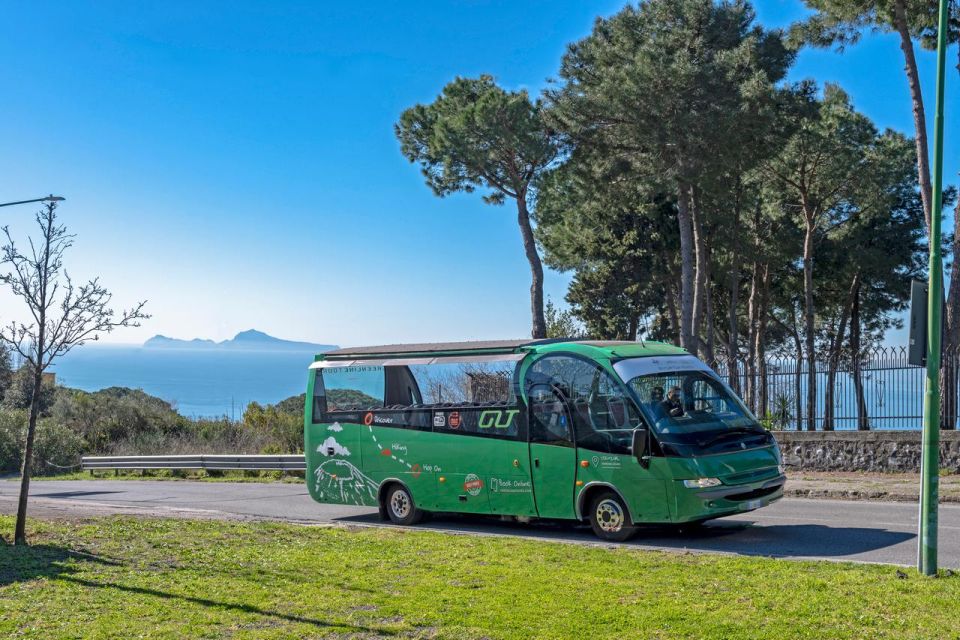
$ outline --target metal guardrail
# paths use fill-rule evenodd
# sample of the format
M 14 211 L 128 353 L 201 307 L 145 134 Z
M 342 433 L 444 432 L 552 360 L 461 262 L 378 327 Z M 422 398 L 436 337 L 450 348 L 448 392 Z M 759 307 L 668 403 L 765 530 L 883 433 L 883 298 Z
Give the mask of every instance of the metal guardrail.
M 81 470 L 110 470 L 175 469 L 230 470 L 260 470 L 305 471 L 306 467 L 304 455 L 207 455 L 142 456 L 112 456 L 82 457 L 81 462 Z

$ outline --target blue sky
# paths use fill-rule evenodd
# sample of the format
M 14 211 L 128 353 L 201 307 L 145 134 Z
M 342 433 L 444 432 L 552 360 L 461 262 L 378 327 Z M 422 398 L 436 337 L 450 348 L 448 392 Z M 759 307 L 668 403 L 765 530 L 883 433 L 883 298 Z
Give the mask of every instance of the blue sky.
M 2 0 L 0 84 L 6 89 L 0 105 L 0 201 L 17 200 L 53 192 L 67 196 L 61 217 L 78 236 L 67 265 L 75 279 L 100 275 L 121 306 L 146 297 L 154 317 L 139 329 L 122 330 L 106 338 L 112 342 L 139 342 L 154 334 L 223 339 L 251 326 L 289 339 L 351 344 L 524 336 L 529 332 L 528 271 L 512 209 L 485 206 L 476 194 L 437 199 L 424 184 L 417 169 L 402 158 L 391 127 L 404 107 L 431 100 L 453 76 L 493 73 L 504 86 L 538 92 L 555 73 L 566 44 L 588 34 L 595 16 L 613 14 L 624 2 L 584 2 L 576 0 L 321 3 L 317 2 L 70 2 L 22 3 Z M 911 112 L 900 52 L 893 36 L 876 34 L 844 53 L 805 51 L 792 75 L 841 83 L 877 125 L 912 132 Z M 956 180 L 960 131 L 952 106 L 960 103 L 954 49 L 949 66 L 947 181 Z M 800 0 L 759 0 L 758 17 L 767 27 L 785 26 L 805 14 Z M 30 229 L 30 208 L 0 208 L 0 221 L 21 237 Z M 569 277 L 549 272 L 546 293 L 561 302 Z M 932 55 L 921 54 L 928 107 L 933 113 Z M 0 316 L 16 316 L 19 302 L 0 293 Z

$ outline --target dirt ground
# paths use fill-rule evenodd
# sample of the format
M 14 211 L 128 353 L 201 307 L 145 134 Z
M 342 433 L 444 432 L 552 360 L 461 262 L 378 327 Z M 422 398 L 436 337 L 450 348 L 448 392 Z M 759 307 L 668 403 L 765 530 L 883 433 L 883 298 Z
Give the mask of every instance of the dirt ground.
M 785 491 L 786 495 L 796 497 L 866 500 L 915 501 L 919 500 L 920 476 L 915 473 L 885 473 L 835 472 L 788 471 L 788 480 Z M 941 501 L 960 503 L 960 475 L 948 475 L 939 477 L 939 493 Z

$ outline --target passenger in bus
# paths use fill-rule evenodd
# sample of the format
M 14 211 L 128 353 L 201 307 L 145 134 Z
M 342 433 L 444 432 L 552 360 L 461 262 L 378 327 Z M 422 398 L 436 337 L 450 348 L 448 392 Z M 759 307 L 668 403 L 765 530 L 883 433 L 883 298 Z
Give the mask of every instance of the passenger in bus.
M 548 421 L 544 426 L 557 440 L 566 441 L 572 441 L 569 422 L 565 408 L 561 402 L 555 402 L 551 408 Z
M 666 398 L 661 404 L 664 413 L 671 417 L 681 417 L 684 415 L 684 411 L 682 401 L 682 393 L 679 386 L 673 386 L 668 393 Z
M 555 377 L 537 372 L 530 372 L 528 376 L 528 394 L 535 423 L 532 427 L 535 433 L 540 429 L 539 437 L 547 437 L 548 441 L 561 441 L 572 442 L 572 428 L 567 409 L 567 403 L 569 399 L 569 387 Z

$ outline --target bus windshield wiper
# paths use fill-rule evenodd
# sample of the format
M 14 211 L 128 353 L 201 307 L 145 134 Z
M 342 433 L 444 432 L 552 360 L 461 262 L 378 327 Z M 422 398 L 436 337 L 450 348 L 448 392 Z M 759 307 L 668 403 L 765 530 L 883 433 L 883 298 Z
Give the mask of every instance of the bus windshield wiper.
M 703 443 L 699 443 L 701 447 L 708 447 L 716 443 L 733 435 L 754 434 L 758 434 L 761 432 L 755 428 L 743 427 L 734 427 L 727 430 L 708 441 Z

